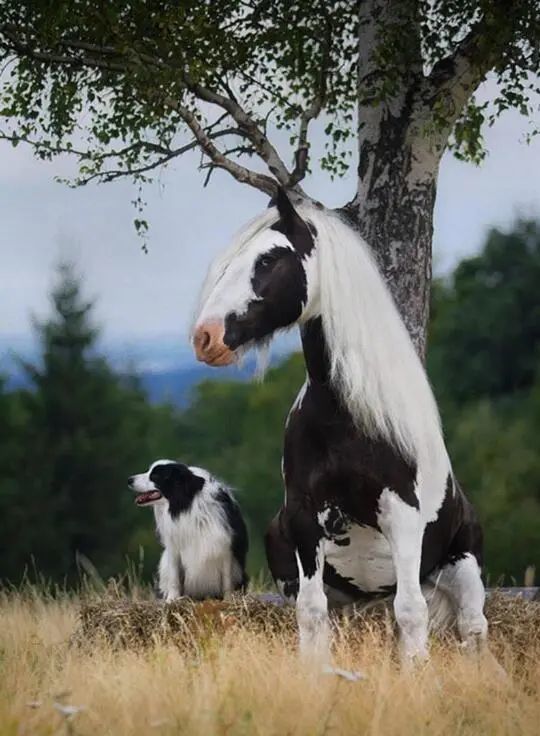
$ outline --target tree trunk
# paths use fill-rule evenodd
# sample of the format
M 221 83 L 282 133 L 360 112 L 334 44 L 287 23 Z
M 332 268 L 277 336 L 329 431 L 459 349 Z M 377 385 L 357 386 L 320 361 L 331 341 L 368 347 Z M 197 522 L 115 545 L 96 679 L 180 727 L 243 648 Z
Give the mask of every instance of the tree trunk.
M 448 130 L 426 135 L 432 115 L 429 100 L 426 96 L 418 31 L 414 17 L 409 14 L 410 4 L 377 0 L 367 0 L 360 5 L 358 97 L 359 153 L 357 197 L 346 208 L 348 215 L 375 253 L 386 280 L 421 358 L 425 357 L 431 276 L 433 216 L 438 168 Z M 377 47 L 381 27 L 398 27 L 411 38 L 412 53 L 403 65 L 394 70 L 400 79 L 392 94 L 380 95 L 381 72 L 374 51 Z
M 402 118 L 384 115 L 375 141 L 364 140 L 361 152 L 359 170 L 359 189 L 357 197 L 347 209 L 359 231 L 373 250 L 419 354 L 423 359 L 425 354 L 431 278 L 433 218 L 439 157 L 431 153 L 422 139 L 409 140 L 407 134 L 409 130 L 408 121 Z

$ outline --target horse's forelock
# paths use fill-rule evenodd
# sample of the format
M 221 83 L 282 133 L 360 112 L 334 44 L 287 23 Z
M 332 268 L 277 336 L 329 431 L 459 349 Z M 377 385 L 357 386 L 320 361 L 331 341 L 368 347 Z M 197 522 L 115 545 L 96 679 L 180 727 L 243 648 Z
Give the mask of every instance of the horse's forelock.
M 225 274 L 232 262 L 247 250 L 257 236 L 277 222 L 278 218 L 277 208 L 272 207 L 255 217 L 236 233 L 229 247 L 215 257 L 211 263 L 200 291 L 192 324 L 193 327 L 204 306 Z

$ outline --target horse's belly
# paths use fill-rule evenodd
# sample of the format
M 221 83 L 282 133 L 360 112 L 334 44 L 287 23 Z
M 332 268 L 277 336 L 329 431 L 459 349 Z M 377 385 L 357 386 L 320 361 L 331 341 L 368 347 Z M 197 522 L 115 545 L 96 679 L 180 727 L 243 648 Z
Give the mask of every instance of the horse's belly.
M 396 578 L 389 544 L 383 535 L 377 530 L 368 526 L 353 524 L 340 534 L 325 540 L 325 561 L 340 577 L 345 579 L 351 585 L 363 592 L 383 592 L 396 584 Z

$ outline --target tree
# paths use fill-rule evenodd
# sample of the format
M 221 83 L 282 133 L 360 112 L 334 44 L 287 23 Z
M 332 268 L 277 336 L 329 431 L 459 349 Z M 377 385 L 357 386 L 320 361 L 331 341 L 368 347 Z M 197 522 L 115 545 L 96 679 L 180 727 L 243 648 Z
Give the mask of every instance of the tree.
M 540 428 L 540 301 L 538 289 L 540 278 L 540 222 L 519 220 L 510 231 L 491 230 L 479 255 L 462 260 L 449 280 L 435 283 L 428 357 L 428 371 L 442 410 L 449 448 L 457 476 L 476 506 L 485 529 L 486 565 L 492 584 L 502 576 L 522 583 L 524 570 L 530 564 L 540 570 L 540 461 L 537 448 Z
M 0 0 L 0 57 L 5 61 L 1 108 L 7 127 L 2 134 L 14 143 L 29 141 L 43 158 L 68 150 L 80 159 L 80 183 L 131 176 L 143 181 L 152 171 L 195 147 L 201 150 L 208 177 L 217 168 L 270 195 L 278 182 L 299 197 L 307 197 L 300 184 L 313 161 L 308 134 L 313 119 L 325 118 L 327 142 L 320 164 L 336 176 L 347 169 L 349 148 L 357 137 L 359 153 L 357 193 L 344 209 L 374 249 L 418 350 L 424 352 L 431 263 L 432 218 L 439 161 L 449 142 L 461 157 L 482 159 L 481 125 L 512 105 L 526 113 L 532 109 L 531 94 L 538 91 L 534 75 L 538 72 L 540 28 L 538 0 L 385 0 L 297 0 L 286 4 L 262 0 L 217 0 L 187 3 L 158 0 L 87 0 L 51 2 L 47 0 Z M 491 69 L 500 86 L 491 106 L 475 103 L 473 92 Z M 278 151 L 275 127 L 290 131 L 292 166 Z M 245 165 L 246 156 L 259 158 L 265 170 Z M 147 223 L 139 216 L 135 225 L 143 232 Z
M 119 379 L 96 353 L 97 331 L 92 324 L 90 303 L 83 300 L 78 281 L 70 267 L 60 268 L 59 281 L 52 294 L 53 314 L 49 320 L 35 324 L 41 347 L 41 357 L 38 365 L 24 364 L 32 383 L 32 390 L 0 397 L 0 403 L 12 409 L 6 418 L 13 429 L 12 453 L 0 456 L 3 477 L 0 487 L 0 537 L 11 540 L 0 560 L 0 579 L 20 580 L 24 569 L 34 564 L 39 572 L 56 581 L 74 581 L 77 575 L 77 558 L 82 555 L 91 561 L 103 576 L 125 570 L 127 555 L 136 553 L 131 542 L 136 529 L 153 526 L 150 517 L 137 512 L 126 486 L 126 477 L 152 459 L 149 436 L 152 430 L 151 412 L 135 382 Z
M 519 221 L 510 232 L 490 231 L 481 254 L 463 260 L 458 266 L 448 283 L 440 282 L 434 292 L 434 318 L 430 330 L 430 350 L 428 363 L 431 375 L 441 395 L 462 403 L 484 397 L 498 398 L 524 390 L 530 390 L 536 379 L 540 362 L 540 300 L 538 294 L 540 279 L 540 223 L 533 221 Z

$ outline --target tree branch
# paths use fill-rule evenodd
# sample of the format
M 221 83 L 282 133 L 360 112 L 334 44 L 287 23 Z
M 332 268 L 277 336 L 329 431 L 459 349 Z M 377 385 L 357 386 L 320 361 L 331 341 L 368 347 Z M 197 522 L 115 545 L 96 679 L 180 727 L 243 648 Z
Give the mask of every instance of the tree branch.
M 147 144 L 143 142 L 143 147 L 155 151 L 160 150 L 164 154 L 160 158 L 140 167 L 95 172 L 90 176 L 77 180 L 81 185 L 85 185 L 93 180 L 100 180 L 104 182 L 109 182 L 127 175 L 139 175 L 155 169 L 184 154 L 199 147 L 199 140 L 194 140 L 189 143 L 176 149 L 168 150 L 154 144 Z M 205 132 L 210 141 L 225 136 L 238 133 L 237 128 L 230 128 L 224 129 L 211 133 L 208 127 Z M 233 151 L 226 151 L 224 155 L 228 153 Z
M 275 148 L 251 116 L 243 109 L 225 84 L 229 97 L 196 82 L 185 70 L 181 72 L 183 83 L 187 89 L 200 100 L 219 106 L 229 114 L 237 124 L 242 133 L 251 141 L 255 149 L 266 164 L 271 172 L 282 185 L 288 186 L 290 178 L 290 174 Z M 76 41 L 65 41 L 65 45 L 84 50 L 93 54 L 103 53 L 107 55 L 114 55 L 119 53 L 112 47 L 100 47 L 88 43 Z M 173 68 L 162 60 L 153 56 L 140 52 L 136 52 L 137 56 L 147 63 L 156 65 L 160 67 Z
M 164 102 L 177 112 L 192 132 L 200 148 L 211 161 L 215 168 L 220 168 L 226 171 L 239 181 L 250 185 L 271 196 L 275 195 L 277 183 L 275 179 L 247 168 L 227 158 L 214 144 L 212 138 L 200 123 L 194 112 L 173 98 L 167 97 Z
M 459 116 L 466 102 L 488 72 L 495 64 L 498 56 L 495 47 L 490 53 L 480 52 L 480 42 L 488 29 L 485 17 L 482 17 L 469 31 L 457 46 L 452 54 L 435 63 L 429 75 L 425 80 L 424 88 L 429 97 L 429 104 L 432 105 L 436 98 L 443 99 L 449 106 L 448 112 L 450 128 Z
M 85 185 L 95 180 L 110 182 L 123 176 L 142 174 L 157 168 L 189 151 L 199 147 L 201 143 L 196 139 L 176 149 L 171 149 L 156 143 L 147 141 L 138 141 L 123 148 L 102 153 L 94 153 L 88 150 L 83 150 L 72 147 L 39 142 L 28 137 L 5 133 L 0 130 L 0 139 L 16 144 L 22 142 L 31 146 L 38 151 L 42 150 L 45 154 L 56 155 L 65 153 L 77 156 L 81 160 L 101 163 L 108 159 L 121 157 L 129 153 L 144 150 L 153 153 L 160 154 L 160 158 L 144 165 L 131 168 L 97 171 L 85 177 L 79 177 L 76 182 L 81 185 Z M 223 116 L 217 121 L 205 129 L 205 133 L 208 139 L 213 141 L 219 138 L 231 135 L 241 135 L 241 131 L 233 127 L 226 128 L 214 131 L 215 126 L 222 120 Z M 244 153 L 254 153 L 252 149 L 240 146 L 224 152 L 224 156 L 242 151 Z
M 77 40 L 64 40 L 59 43 L 61 47 L 81 52 L 75 56 L 54 52 L 34 49 L 31 45 L 20 41 L 15 34 L 15 29 L 3 26 L 0 30 L 10 42 L 12 51 L 18 55 L 52 64 L 81 68 L 85 67 L 123 73 L 129 71 L 135 66 L 134 57 L 146 63 L 179 72 L 181 85 L 197 99 L 220 107 L 234 120 L 237 126 L 234 132 L 250 141 L 256 153 L 261 157 L 276 180 L 284 186 L 289 186 L 290 174 L 278 153 L 265 134 L 259 127 L 253 117 L 248 114 L 232 96 L 228 97 L 193 80 L 184 69 L 176 69 L 160 59 L 137 51 L 123 52 L 111 46 L 101 46 Z M 168 96 L 167 101 L 168 106 L 176 111 L 192 131 L 196 138 L 196 142 L 217 167 L 225 169 L 237 179 L 270 194 L 274 194 L 276 183 L 270 177 L 259 174 L 228 160 L 224 154 L 212 144 L 212 139 L 189 108 Z
M 190 78 L 188 74 L 184 73 L 184 79 L 188 90 L 199 99 L 218 106 L 227 111 L 237 124 L 239 128 L 251 142 L 256 151 L 267 165 L 270 171 L 281 185 L 287 186 L 290 179 L 290 174 L 276 150 L 251 116 L 234 100 L 206 87 Z
M 193 80 L 188 73 L 184 70 L 182 74 L 184 87 L 200 100 L 219 106 L 229 114 L 237 124 L 243 135 L 249 139 L 260 156 L 267 165 L 270 171 L 280 183 L 286 186 L 289 184 L 290 174 L 275 148 L 266 136 L 260 129 L 254 119 L 243 109 L 230 91 L 228 97 Z M 113 46 L 99 46 L 85 42 L 73 40 L 61 41 L 61 45 L 85 51 L 93 55 L 122 56 Z M 174 68 L 162 60 L 153 56 L 138 51 L 134 53 L 144 62 L 164 68 Z
M 318 89 L 309 107 L 303 111 L 300 117 L 299 131 L 296 151 L 295 152 L 295 166 L 291 174 L 289 181 L 289 187 L 295 187 L 306 175 L 309 161 L 309 153 L 308 130 L 310 122 L 318 117 L 323 107 L 326 98 L 329 60 L 332 35 L 332 27 L 329 19 L 327 19 L 325 36 L 321 43 L 322 48 L 321 63 Z
M 105 61 L 97 57 L 77 57 L 50 51 L 42 51 L 32 48 L 29 44 L 21 42 L 14 34 L 12 30 L 9 26 L 0 26 L 0 32 L 9 40 L 10 46 L 6 49 L 13 52 L 17 55 L 52 64 L 80 68 L 87 67 L 109 71 L 120 72 L 126 72 L 126 65 L 109 61 Z

